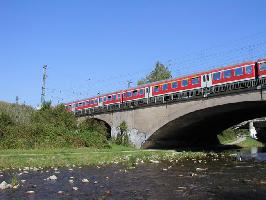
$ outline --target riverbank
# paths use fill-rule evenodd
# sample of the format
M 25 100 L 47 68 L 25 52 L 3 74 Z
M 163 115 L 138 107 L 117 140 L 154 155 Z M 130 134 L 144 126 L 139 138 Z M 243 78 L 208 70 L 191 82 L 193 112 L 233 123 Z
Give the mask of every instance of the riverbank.
M 218 135 L 218 138 L 221 144 L 226 145 L 235 145 L 241 148 L 262 147 L 266 146 L 261 142 L 250 137 L 248 130 L 234 130 L 230 128 Z
M 5 170 L 13 169 L 17 169 L 25 167 L 34 168 L 60 167 L 75 166 L 92 166 L 101 165 L 116 164 L 135 165 L 136 163 L 153 162 L 158 162 L 162 160 L 177 160 L 191 158 L 205 158 L 211 156 L 217 157 L 219 155 L 214 153 L 196 152 L 180 152 L 165 150 L 139 150 L 128 147 L 125 147 L 117 145 L 112 145 L 112 147 L 107 149 L 80 148 L 81 149 L 49 149 L 41 150 L 43 149 L 29 150 L 0 150 L 0 169 Z
M 168 152 L 167 160 L 158 161 L 159 157 L 154 156 L 158 152 L 153 150 L 151 157 L 147 155 L 147 160 L 143 163 L 139 158 L 129 165 L 116 164 L 89 166 L 75 166 L 71 165 L 64 167 L 36 168 L 28 167 L 16 170 L 12 170 L 0 171 L 0 183 L 5 181 L 13 187 L 0 190 L 0 199 L 87 199 L 88 197 L 92 199 L 198 199 L 264 199 L 266 192 L 266 169 L 265 162 L 255 162 L 251 159 L 245 160 L 243 154 L 240 159 L 233 159 L 223 154 L 206 154 L 190 153 L 184 153 L 172 154 L 172 152 Z M 130 149 L 125 153 L 130 158 L 133 154 Z M 100 152 L 104 154 L 107 152 L 99 151 L 96 155 L 101 156 Z M 75 150 L 71 153 L 82 153 Z M 60 152 L 54 149 L 54 153 Z M 240 152 L 234 152 L 237 156 Z M 28 152 L 22 152 L 23 155 Z M 133 162 L 133 159 L 127 158 Z M 256 155 L 260 156 L 260 152 Z M 199 155 L 198 159 L 195 155 Z

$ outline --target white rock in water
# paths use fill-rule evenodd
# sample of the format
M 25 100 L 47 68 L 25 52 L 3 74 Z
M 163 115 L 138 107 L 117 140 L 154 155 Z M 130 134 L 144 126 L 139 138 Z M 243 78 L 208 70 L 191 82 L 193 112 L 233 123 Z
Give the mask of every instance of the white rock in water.
M 206 168 L 196 168 L 196 171 L 206 171 L 208 169 Z
M 30 194 L 34 194 L 36 192 L 32 191 L 28 191 L 25 193 Z
M 73 187 L 73 190 L 77 191 L 78 189 L 78 187 Z
M 74 180 L 70 179 L 69 182 L 70 183 L 74 183 Z
M 27 181 L 25 180 L 21 180 L 22 183 L 25 183 Z
M 3 190 L 10 188 L 12 188 L 12 185 L 11 184 L 7 184 L 4 180 L 0 185 L 0 189 Z
M 58 191 L 58 194 L 63 194 L 63 191 Z
M 160 162 L 156 160 L 150 160 L 151 163 L 155 163 L 158 164 Z
M 49 177 L 48 176 L 47 180 L 57 180 L 57 177 L 54 175 L 53 175 Z
M 82 179 L 83 184 L 84 183 L 88 183 L 90 181 L 87 179 Z

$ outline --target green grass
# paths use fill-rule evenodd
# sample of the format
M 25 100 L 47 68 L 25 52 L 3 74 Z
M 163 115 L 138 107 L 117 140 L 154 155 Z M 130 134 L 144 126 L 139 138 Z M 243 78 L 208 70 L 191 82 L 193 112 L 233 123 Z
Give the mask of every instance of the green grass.
M 24 167 L 62 167 L 75 165 L 80 166 L 103 165 L 115 163 L 115 164 L 119 163 L 124 164 L 131 166 L 135 165 L 139 161 L 162 160 L 192 158 L 204 157 L 208 154 L 200 152 L 183 152 L 167 151 L 159 150 L 161 151 L 145 150 L 138 150 L 128 147 L 124 147 L 116 145 L 112 145 L 112 149 L 94 149 L 90 148 L 70 149 L 52 149 L 20 150 L 0 150 L 0 169 L 16 169 Z
M 243 148 L 254 147 L 264 147 L 264 144 L 256 140 L 251 138 L 252 137 L 246 137 L 246 140 L 242 142 L 237 144 L 237 146 L 239 146 Z
M 234 131 L 234 130 L 231 129 L 227 129 L 217 136 L 221 144 L 225 144 L 233 142 L 236 140 L 237 140 L 237 135 Z

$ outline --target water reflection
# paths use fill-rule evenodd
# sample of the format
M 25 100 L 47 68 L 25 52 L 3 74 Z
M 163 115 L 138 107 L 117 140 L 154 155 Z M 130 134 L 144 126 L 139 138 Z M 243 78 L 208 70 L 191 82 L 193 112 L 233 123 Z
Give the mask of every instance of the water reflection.
M 266 161 L 266 147 L 252 147 L 250 148 L 245 148 L 237 151 L 237 158 L 239 161 L 246 160 L 253 160 L 263 162 L 261 161 Z

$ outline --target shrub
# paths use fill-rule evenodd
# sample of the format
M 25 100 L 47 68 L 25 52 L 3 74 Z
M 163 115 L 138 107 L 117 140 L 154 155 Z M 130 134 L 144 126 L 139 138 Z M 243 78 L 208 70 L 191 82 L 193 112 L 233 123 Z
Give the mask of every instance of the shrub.
M 74 115 L 66 110 L 64 105 L 59 105 L 53 108 L 49 102 L 44 104 L 40 110 L 33 110 L 28 119 L 23 121 L 18 121 L 6 112 L 1 110 L 1 103 L 0 106 L 0 148 L 9 149 L 21 149 L 44 148 L 81 147 L 108 148 L 109 146 L 107 139 L 107 128 L 104 123 L 94 120 L 87 120 L 78 127 L 77 124 L 77 120 Z M 28 110 L 24 112 L 29 114 Z M 10 109 L 11 113 L 15 113 Z M 21 105 L 15 105 L 19 107 Z M 17 110 L 17 107 L 13 108 Z M 23 113 L 22 116 L 26 116 Z
M 130 146 L 130 143 L 129 138 L 127 132 L 128 134 L 128 127 L 125 121 L 123 121 L 123 123 L 122 121 L 118 127 L 119 131 L 119 133 L 116 138 L 115 141 L 116 144 L 126 146 Z
M 88 132 L 86 131 L 92 132 L 96 132 L 101 134 L 106 138 L 108 138 L 108 131 L 106 126 L 104 122 L 96 119 L 87 118 L 87 119 L 79 124 L 79 131 L 84 132 Z

